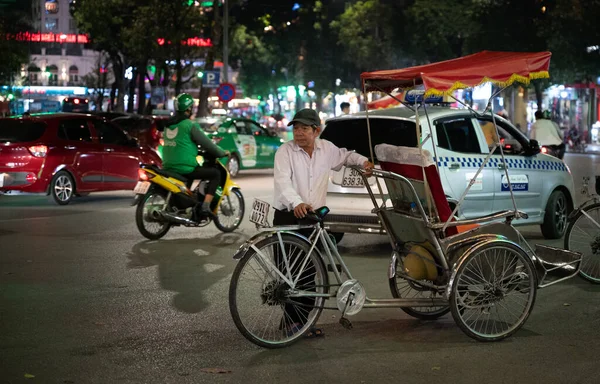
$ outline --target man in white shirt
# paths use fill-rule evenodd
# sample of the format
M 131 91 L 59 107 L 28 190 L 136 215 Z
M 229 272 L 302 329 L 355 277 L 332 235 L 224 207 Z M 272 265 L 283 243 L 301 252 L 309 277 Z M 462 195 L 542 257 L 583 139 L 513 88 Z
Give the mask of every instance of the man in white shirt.
M 329 141 L 317 138 L 321 131 L 321 123 L 317 112 L 311 109 L 304 109 L 297 112 L 288 125 L 293 125 L 293 140 L 282 145 L 278 150 L 275 156 L 274 175 L 274 219 L 272 223 L 276 226 L 297 224 L 308 212 L 325 205 L 330 170 L 338 170 L 345 165 L 353 165 L 362 166 L 369 176 L 373 168 L 373 164 L 369 162 L 367 158 L 354 152 L 339 148 Z M 285 304 L 285 310 L 286 326 L 288 333 L 293 333 L 300 329 L 305 322 L 314 304 L 314 298 L 297 298 L 293 300 L 301 305 Z M 313 265 L 308 263 L 298 282 L 299 285 L 313 286 L 314 282 L 315 271 Z M 322 330 L 315 328 L 309 331 L 308 336 L 322 336 Z M 276 252 L 276 263 L 282 265 L 281 255 Z M 306 236 L 310 235 L 310 231 L 299 231 Z
M 535 113 L 536 122 L 530 127 L 530 139 L 538 141 L 539 145 L 549 147 L 556 153 L 558 158 L 562 159 L 565 151 L 565 145 L 563 141 L 563 135 L 557 124 L 548 119 L 545 119 L 542 111 L 538 110 Z
M 362 166 L 368 173 L 373 169 L 373 165 L 366 157 L 343 148 L 339 148 L 327 140 L 317 139 L 321 131 L 320 124 L 320 119 L 316 111 L 309 109 L 303 109 L 296 113 L 292 121 L 287 125 L 293 125 L 294 140 L 287 142 L 280 147 L 275 155 L 274 168 L 274 207 L 277 211 L 274 220 L 275 226 L 282 212 L 287 213 L 288 221 L 304 218 L 307 212 L 325 205 L 330 170 L 338 170 L 345 165 L 351 165 Z M 276 215 L 279 210 L 280 215 Z

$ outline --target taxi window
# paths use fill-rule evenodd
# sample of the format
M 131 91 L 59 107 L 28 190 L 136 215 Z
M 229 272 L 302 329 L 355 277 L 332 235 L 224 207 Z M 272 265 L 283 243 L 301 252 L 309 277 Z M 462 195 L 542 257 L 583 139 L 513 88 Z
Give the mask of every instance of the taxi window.
M 504 153 L 516 155 L 519 154 L 524 154 L 527 144 L 527 140 L 524 135 L 498 119 L 497 123 L 497 127 L 501 143 Z M 488 127 L 495 132 L 494 125 L 490 120 L 479 119 L 479 123 L 482 128 Z M 499 148 L 497 148 L 494 154 L 500 154 Z M 488 144 L 491 148 L 493 145 Z M 486 139 L 487 141 L 487 134 Z
M 249 129 L 248 128 L 247 124 L 243 121 L 236 121 L 235 123 L 235 127 L 238 134 L 243 135 L 251 135 L 252 133 L 253 132 Z
M 447 149 L 454 152 L 480 154 L 482 153 L 477 135 L 471 119 L 469 118 L 461 118 L 457 119 L 442 121 L 436 123 L 436 132 L 439 147 Z
M 256 124 L 252 122 L 246 122 L 247 131 L 248 130 L 255 136 L 268 136 L 265 130 Z
M 354 150 L 365 157 L 370 158 L 369 141 L 367 129 L 366 119 L 362 118 L 358 119 L 345 119 L 328 122 L 320 137 L 331 142 L 341 148 L 345 148 L 349 150 Z M 370 118 L 369 122 L 371 128 L 373 149 L 376 145 L 384 143 L 398 146 L 417 147 L 416 127 L 414 122 L 405 120 L 384 118 Z

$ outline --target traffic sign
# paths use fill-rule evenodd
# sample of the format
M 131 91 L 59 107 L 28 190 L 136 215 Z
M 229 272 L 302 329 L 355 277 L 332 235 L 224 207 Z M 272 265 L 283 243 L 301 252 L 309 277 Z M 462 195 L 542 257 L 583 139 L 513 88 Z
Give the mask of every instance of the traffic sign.
M 205 71 L 203 72 L 202 81 L 202 86 L 208 88 L 216 88 L 219 86 L 220 82 L 220 71 Z
M 218 99 L 222 102 L 228 102 L 235 98 L 235 87 L 233 84 L 227 83 L 223 83 L 218 86 L 216 93 L 217 92 Z

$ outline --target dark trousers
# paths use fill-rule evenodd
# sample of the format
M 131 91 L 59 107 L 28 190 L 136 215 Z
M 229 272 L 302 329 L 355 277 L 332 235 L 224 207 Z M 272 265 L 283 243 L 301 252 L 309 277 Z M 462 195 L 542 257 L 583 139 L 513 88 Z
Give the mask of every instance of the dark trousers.
M 287 326 L 291 326 L 291 323 L 305 324 L 315 302 L 315 297 L 302 297 L 291 299 L 295 304 L 285 304 L 284 309 L 286 314 L 285 321 Z M 316 267 L 309 261 L 299 279 L 296 287 L 301 290 L 312 291 L 316 291 L 315 284 Z M 275 210 L 273 224 L 275 226 L 284 226 L 301 224 L 302 220 L 297 219 L 292 212 L 285 210 L 283 211 Z M 288 250 L 287 254 L 289 258 L 288 265 L 291 266 L 295 263 L 292 269 L 292 278 L 295 279 L 297 272 L 301 266 L 304 254 L 291 256 Z M 283 274 L 286 275 L 286 265 L 282 257 L 279 246 L 277 246 L 274 253 L 276 265 Z M 297 232 L 304 236 L 309 237 L 313 229 L 304 229 Z M 301 259 L 297 259 L 299 255 Z
M 206 194 L 214 195 L 221 181 L 220 173 L 218 169 L 210 167 L 205 167 L 197 166 L 193 171 L 187 174 L 181 175 L 188 179 L 187 184 L 189 188 L 195 180 L 205 180 L 209 181 L 207 189 Z

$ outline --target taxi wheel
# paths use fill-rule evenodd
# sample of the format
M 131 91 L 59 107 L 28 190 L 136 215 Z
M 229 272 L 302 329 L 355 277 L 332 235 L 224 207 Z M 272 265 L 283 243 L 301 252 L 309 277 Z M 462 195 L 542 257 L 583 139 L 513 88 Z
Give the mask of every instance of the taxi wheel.
M 229 159 L 227 163 L 227 168 L 229 173 L 231 177 L 235 177 L 238 175 L 240 168 L 240 164 L 238 156 L 236 154 L 232 154 Z
M 553 191 L 548 200 L 545 211 L 544 221 L 541 227 L 542 234 L 547 239 L 556 239 L 560 238 L 564 235 L 568 223 L 567 219 L 570 212 L 570 204 L 564 192 L 559 190 Z

